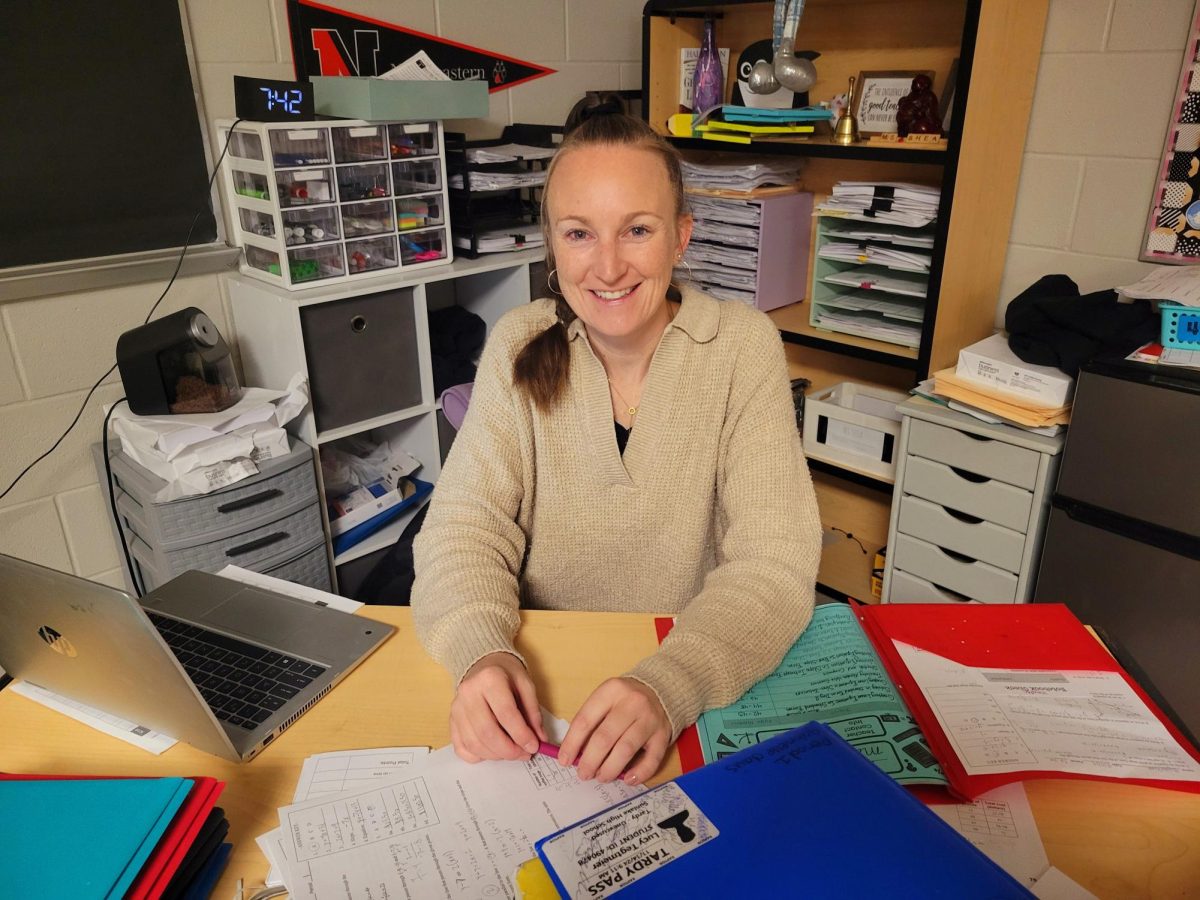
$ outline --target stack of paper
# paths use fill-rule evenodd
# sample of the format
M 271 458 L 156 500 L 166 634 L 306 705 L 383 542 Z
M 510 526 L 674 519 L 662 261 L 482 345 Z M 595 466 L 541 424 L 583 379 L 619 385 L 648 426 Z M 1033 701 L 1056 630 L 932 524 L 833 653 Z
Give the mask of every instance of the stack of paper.
M 760 160 L 743 160 L 736 163 L 706 163 L 684 160 L 682 164 L 685 185 L 689 188 L 736 191 L 745 192 L 764 185 L 791 185 L 798 181 L 802 160 L 785 158 L 767 158 Z
M 475 236 L 476 251 L 480 253 L 508 252 L 544 246 L 544 238 L 540 224 L 535 223 L 531 224 L 526 223 L 498 229 L 483 231 Z M 454 240 L 455 246 L 471 249 L 471 237 L 455 233 Z
M 502 190 L 516 188 L 542 186 L 545 182 L 546 174 L 545 169 L 533 170 L 520 169 L 511 171 L 470 171 L 469 176 L 469 188 L 473 191 Z M 467 187 L 462 174 L 454 174 L 449 179 L 450 188 L 463 189 Z
M 989 423 L 1011 425 L 1049 436 L 1057 434 L 1069 421 L 1074 380 L 1055 368 L 1024 363 L 1012 353 L 1002 332 L 960 350 L 957 368 L 937 372 L 913 392 Z
M 853 219 L 901 224 L 911 227 L 921 227 L 934 222 L 937 217 L 940 195 L 938 188 L 909 183 L 887 182 L 840 182 L 834 185 L 831 196 L 817 206 L 820 215 L 835 215 Z
M 1149 271 L 1145 277 L 1131 285 L 1117 287 L 1116 291 L 1122 295 L 1131 299 L 1165 300 L 1192 307 L 1200 307 L 1200 272 L 1194 266 L 1156 266 Z
M 581 782 L 573 770 L 542 754 L 527 761 L 486 761 L 472 765 L 464 762 L 448 747 L 427 755 L 425 748 L 397 748 L 322 755 L 306 761 L 294 803 L 279 810 L 280 828 L 257 839 L 273 866 L 273 881 L 287 885 L 291 896 L 361 900 L 383 896 L 465 898 L 512 896 L 513 876 L 520 864 L 534 855 L 534 842 L 557 829 L 643 792 L 620 783 Z
M 868 291 L 850 291 L 822 301 L 818 309 L 816 326 L 915 348 L 919 346 L 924 312 L 924 300 L 893 296 L 884 296 Z
M 922 231 L 883 225 L 837 228 L 827 228 L 825 234 L 829 237 L 844 241 L 863 242 L 888 243 L 898 246 L 932 249 L 934 245 L 934 235 L 927 229 Z
M 255 474 L 259 471 L 256 463 L 288 454 L 288 438 L 283 426 L 303 410 L 309 399 L 308 383 L 302 375 L 296 375 L 284 391 L 271 391 L 259 388 L 246 388 L 241 401 L 226 410 L 216 413 L 152 416 L 137 416 L 125 406 L 118 406 L 112 413 L 113 430 L 121 440 L 121 451 L 168 483 L 154 498 L 162 503 L 188 495 L 208 493 Z
M 227 860 L 232 845 L 223 842 L 230 826 L 215 803 L 225 783 L 209 778 L 107 778 L 0 775 L 0 819 L 20 826 L 8 828 L 0 845 L 0 897 L 72 896 L 140 900 L 170 896 L 208 896 Z
M 1032 404 L 1028 401 L 967 380 L 958 375 L 954 369 L 948 368 L 934 373 L 934 392 L 938 395 L 1000 418 L 1004 423 L 1030 428 L 1049 428 L 1070 423 L 1070 404 L 1057 407 L 1046 407 Z
M 863 243 L 846 243 L 833 241 L 823 244 L 817 253 L 820 257 L 834 260 L 874 264 L 905 271 L 928 273 L 932 255 Z
M 833 273 L 825 276 L 822 280 L 828 283 L 852 287 L 867 291 L 875 291 L 923 298 L 927 296 L 928 282 L 926 276 L 897 272 L 887 275 L 880 274 L 873 269 L 863 268 L 856 268 Z
M 513 162 L 521 160 L 537 160 L 548 159 L 554 156 L 557 148 L 540 147 L 514 143 L 494 146 L 467 148 L 466 153 L 468 161 L 472 163 L 496 163 Z

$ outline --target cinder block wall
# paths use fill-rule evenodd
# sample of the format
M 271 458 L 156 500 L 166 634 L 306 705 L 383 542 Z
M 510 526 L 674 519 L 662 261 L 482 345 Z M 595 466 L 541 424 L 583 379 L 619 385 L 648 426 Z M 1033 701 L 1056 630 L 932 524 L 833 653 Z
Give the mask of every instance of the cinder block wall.
M 1043 274 L 1062 272 L 1072 277 L 1084 293 L 1135 281 L 1151 267 L 1137 260 L 1193 9 L 1194 0 L 1051 0 L 1010 242 L 1007 264 L 997 308 L 998 324 L 1009 301 Z
M 1135 260 L 1194 0 L 1052 0 L 1004 284 L 996 303 L 998 319 L 1009 299 L 1043 273 L 1063 271 L 1089 291 L 1134 279 L 1147 267 Z M 585 89 L 640 87 L 642 0 L 499 0 L 483 15 L 478 0 L 339 0 L 341 8 L 552 67 L 558 73 L 492 96 L 488 119 L 447 123 L 476 137 L 495 136 L 509 122 L 559 123 Z M 0 490 L 58 437 L 74 415 L 88 388 L 113 364 L 116 336 L 141 322 L 164 286 L 155 283 L 0 304 Z M 94 474 L 87 447 L 99 438 L 103 406 L 122 395 L 115 372 L 97 391 L 73 433 L 0 504 L 0 550 L 108 583 L 119 584 L 118 552 L 106 525 L 107 501 Z M 284 0 L 188 0 L 188 14 L 204 106 L 210 122 L 233 115 L 232 76 L 239 73 L 288 79 L 292 70 Z M 159 310 L 162 314 L 191 305 L 203 308 L 232 340 L 221 278 L 211 274 L 179 280 Z

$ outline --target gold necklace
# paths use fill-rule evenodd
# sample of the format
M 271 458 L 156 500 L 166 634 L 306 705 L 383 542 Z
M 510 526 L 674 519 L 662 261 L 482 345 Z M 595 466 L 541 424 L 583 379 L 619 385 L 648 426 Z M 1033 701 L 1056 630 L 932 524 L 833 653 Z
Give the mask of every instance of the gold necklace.
M 631 420 L 638 414 L 639 409 L 639 405 L 634 405 L 629 403 L 606 372 L 606 378 L 612 391 L 616 393 L 618 399 L 626 406 L 628 414 Z M 668 300 L 668 307 L 670 314 L 668 325 L 673 321 L 676 315 L 677 311 Z
M 617 398 L 627 407 L 627 414 L 630 416 L 631 420 L 637 415 L 639 407 L 636 405 L 629 404 L 628 402 L 610 378 L 607 379 L 613 391 L 617 394 Z

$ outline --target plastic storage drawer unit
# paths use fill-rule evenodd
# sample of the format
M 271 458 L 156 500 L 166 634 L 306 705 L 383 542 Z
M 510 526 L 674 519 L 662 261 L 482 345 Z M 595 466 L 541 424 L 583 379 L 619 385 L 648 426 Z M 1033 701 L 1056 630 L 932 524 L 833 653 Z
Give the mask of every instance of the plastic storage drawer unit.
M 129 575 L 143 590 L 150 590 L 191 568 L 215 573 L 229 563 L 327 591 L 331 585 L 328 553 L 324 537 L 312 448 L 291 436 L 292 449 L 285 456 L 261 462 L 257 474 L 215 492 L 164 502 L 154 500 L 166 482 L 119 452 L 119 441 L 110 443 L 110 462 L 121 536 L 130 551 L 135 571 Z M 105 475 L 101 444 L 94 444 L 92 452 L 102 481 Z
M 1030 600 L 1052 488 L 1063 443 L 1063 438 L 1042 436 L 1008 426 L 990 424 L 921 399 L 911 399 L 896 407 L 902 421 L 882 602 L 1024 602 Z

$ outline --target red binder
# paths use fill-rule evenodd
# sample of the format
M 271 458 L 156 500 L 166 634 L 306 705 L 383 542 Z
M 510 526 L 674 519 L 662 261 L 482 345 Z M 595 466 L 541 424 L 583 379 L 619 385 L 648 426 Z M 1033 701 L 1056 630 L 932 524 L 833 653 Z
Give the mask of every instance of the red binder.
M 1133 783 L 1200 793 L 1200 783 L 1169 779 L 1142 779 L 1048 771 L 1020 771 L 980 775 L 968 775 L 917 683 L 893 644 L 895 639 L 967 666 L 1029 669 L 1117 672 L 1184 750 L 1200 763 L 1200 753 L 1064 604 L 1039 604 L 889 604 L 861 606 L 856 609 L 861 623 L 948 778 L 952 790 L 969 799 L 1003 784 L 1037 778 L 1082 778 Z

